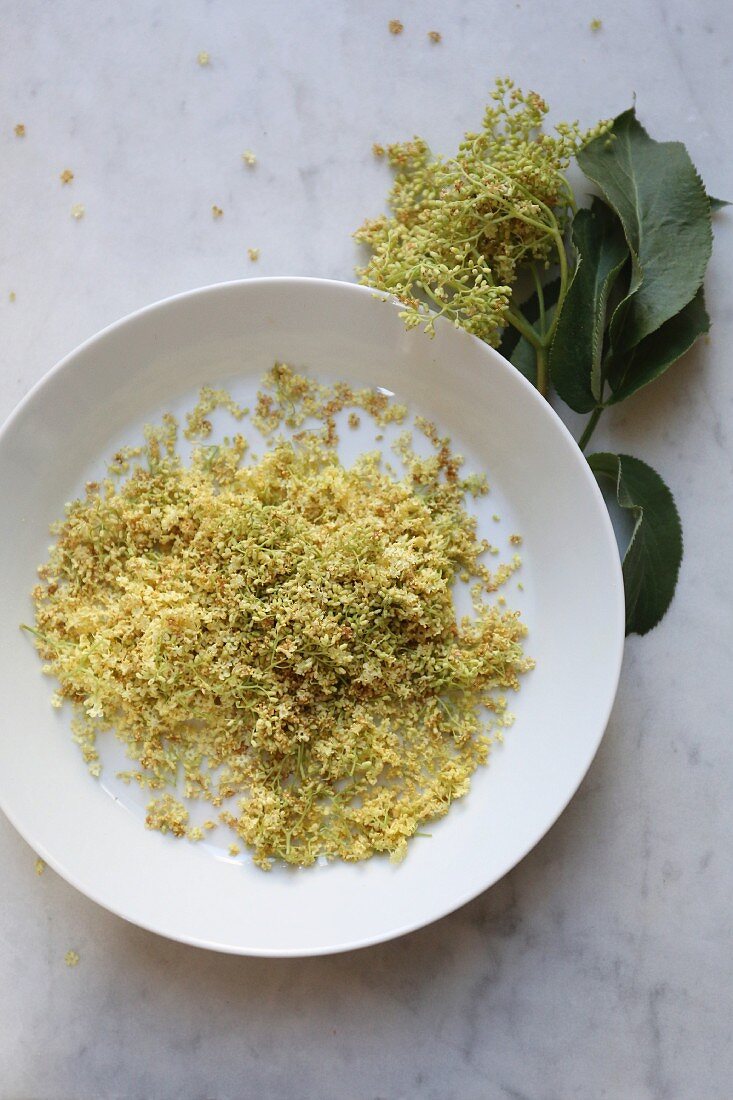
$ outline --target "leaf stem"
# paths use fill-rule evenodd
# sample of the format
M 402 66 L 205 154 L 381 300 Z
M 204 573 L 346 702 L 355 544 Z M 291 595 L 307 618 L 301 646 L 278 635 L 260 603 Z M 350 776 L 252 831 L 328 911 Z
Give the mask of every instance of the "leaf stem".
M 581 451 L 584 451 L 593 434 L 596 426 L 605 408 L 599 405 L 594 410 L 586 425 L 584 430 L 578 442 L 578 445 Z

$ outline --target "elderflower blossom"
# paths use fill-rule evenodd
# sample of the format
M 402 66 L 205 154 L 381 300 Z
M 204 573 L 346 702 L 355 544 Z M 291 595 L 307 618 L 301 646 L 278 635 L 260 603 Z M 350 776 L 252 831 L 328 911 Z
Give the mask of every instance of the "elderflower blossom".
M 356 270 L 362 283 L 393 294 L 404 306 L 401 316 L 409 328 L 422 325 L 433 335 L 436 317 L 443 315 L 494 346 L 507 322 L 514 285 L 521 268 L 532 263 L 544 268 L 557 260 L 574 198 L 564 175 L 570 160 L 582 145 L 607 129 L 606 122 L 582 133 L 577 123 L 557 125 L 554 135 L 541 131 L 548 107 L 536 92 L 524 93 L 507 78 L 497 81 L 479 131 L 467 133 L 454 158 L 434 157 L 422 138 L 387 146 L 387 158 L 396 175 L 389 199 L 392 215 L 365 221 L 353 236 L 373 251 L 367 265 Z

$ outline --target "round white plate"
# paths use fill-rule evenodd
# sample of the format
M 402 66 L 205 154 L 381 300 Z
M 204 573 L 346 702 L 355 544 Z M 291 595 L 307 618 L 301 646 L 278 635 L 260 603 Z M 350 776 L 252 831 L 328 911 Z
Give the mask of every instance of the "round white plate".
M 92 899 L 132 922 L 175 939 L 218 950 L 253 955 L 303 955 L 342 951 L 394 937 L 440 918 L 490 886 L 515 865 L 549 829 L 578 787 L 599 745 L 616 692 L 624 638 L 623 585 L 618 553 L 607 510 L 586 462 L 560 420 L 526 380 L 490 347 L 444 323 L 433 340 L 404 328 L 395 306 L 352 284 L 283 277 L 217 285 L 163 301 L 116 323 L 72 353 L 31 391 L 0 432 L 0 510 L 5 535 L 0 542 L 0 805 L 21 834 L 52 867 Z M 512 705 L 517 723 L 475 778 L 470 794 L 429 830 L 431 838 L 412 840 L 406 860 L 398 867 L 379 857 L 365 863 L 261 872 L 246 858 L 228 858 L 229 836 L 198 845 L 149 832 L 143 825 L 144 799 L 114 781 L 114 766 L 97 782 L 89 776 L 69 732 L 69 715 L 49 707 L 53 681 L 41 675 L 39 657 L 18 624 L 33 621 L 29 592 L 49 544 L 48 526 L 121 443 L 138 441 L 142 426 L 165 410 L 191 407 L 203 383 L 251 392 L 276 358 L 317 376 L 386 388 L 447 431 L 471 468 L 486 470 L 492 490 L 479 522 L 507 554 L 509 532 L 522 532 L 524 565 L 507 589 L 508 603 L 521 608 L 530 629 L 526 648 L 538 661 Z

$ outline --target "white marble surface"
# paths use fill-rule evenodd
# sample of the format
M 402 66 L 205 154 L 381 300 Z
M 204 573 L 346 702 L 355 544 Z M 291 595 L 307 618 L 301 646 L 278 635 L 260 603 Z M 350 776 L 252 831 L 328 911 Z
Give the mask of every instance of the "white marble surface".
M 713 339 L 662 381 L 606 420 L 598 438 L 653 462 L 674 487 L 685 525 L 686 557 L 677 598 L 663 625 L 647 638 L 629 640 L 617 704 L 603 746 L 577 797 L 544 842 L 499 885 L 451 917 L 397 942 L 341 957 L 287 961 L 233 959 L 170 943 L 123 923 L 84 898 L 49 871 L 36 878 L 33 853 L 0 818 L 0 1100 L 239 1100 L 245 1098 L 344 1100 L 474 1100 L 722 1100 L 732 1094 L 731 806 L 733 799 L 730 557 L 733 391 L 729 346 L 733 337 L 731 214 L 719 217 L 708 283 Z M 5 0 L 0 39 L 0 191 L 3 213 L 0 255 L 0 417 L 61 356 L 108 322 L 155 299 L 196 285 L 254 274 L 310 274 L 350 279 L 356 255 L 349 231 L 382 206 L 388 174 L 370 155 L 370 143 L 422 133 L 443 150 L 477 120 L 492 76 L 508 72 L 546 94 L 556 113 L 589 122 L 627 107 L 635 91 L 640 115 L 655 136 L 685 140 L 712 193 L 733 197 L 731 125 L 733 10 L 727 0 L 557 0 L 553 3 L 414 0 L 270 0 L 95 1 Z M 239 158 L 249 146 L 260 160 L 249 172 Z M 69 946 L 82 956 L 74 971 L 62 962 Z M 388 35 L 390 18 L 403 19 L 403 36 Z M 68 166 L 76 179 L 64 188 L 58 174 Z M 69 216 L 77 201 L 87 209 L 80 222 Z M 200 49 L 212 55 L 209 68 L 196 64 Z M 249 246 L 262 248 L 257 265 L 246 258 Z M 425 37 L 434 28 L 444 35 L 438 47 Z

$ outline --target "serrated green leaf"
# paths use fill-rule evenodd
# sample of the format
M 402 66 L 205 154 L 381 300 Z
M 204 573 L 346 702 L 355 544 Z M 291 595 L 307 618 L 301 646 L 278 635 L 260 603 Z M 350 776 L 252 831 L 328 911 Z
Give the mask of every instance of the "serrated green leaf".
M 693 298 L 701 286 L 712 246 L 710 202 L 685 146 L 678 142 L 655 142 L 638 122 L 633 108 L 618 116 L 614 121 L 611 135 L 596 138 L 580 151 L 577 158 L 582 171 L 599 187 L 604 198 L 620 217 L 632 255 L 632 274 L 627 296 L 614 313 L 611 325 L 611 341 L 615 352 L 627 351 L 679 313 Z
M 716 212 L 732 204 L 728 201 L 719 199 L 708 195 L 709 206 L 712 213 Z
M 626 602 L 626 633 L 644 634 L 656 626 L 668 609 L 674 594 L 683 552 L 681 524 L 672 494 L 657 472 L 642 461 L 627 455 L 602 452 L 589 455 L 588 462 L 597 477 L 607 477 L 614 480 L 617 500 L 620 507 L 630 511 L 634 519 L 634 529 L 623 560 L 623 572 Z
M 536 349 L 512 326 L 508 324 L 503 333 L 502 338 L 497 350 L 517 368 L 532 384 L 536 386 L 537 376 Z M 545 324 L 549 327 L 552 322 L 560 288 L 560 278 L 555 278 L 543 286 L 543 296 L 545 308 Z M 540 313 L 538 295 L 535 291 L 518 307 L 527 321 L 534 326 L 538 322 Z
M 513 352 L 509 358 L 513 366 L 529 381 L 535 386 L 537 385 L 537 351 L 530 342 L 520 335 Z
M 607 376 L 613 391 L 608 404 L 619 403 L 661 375 L 695 343 L 698 338 L 709 331 L 710 320 L 705 307 L 703 287 L 701 287 L 691 302 L 678 314 L 624 355 L 620 356 L 609 365 Z
M 573 239 L 578 255 L 578 262 L 559 317 L 550 355 L 550 374 L 557 393 L 576 412 L 589 412 L 600 402 L 602 389 L 601 360 L 609 292 L 629 257 L 629 250 L 621 223 L 605 203 L 595 198 L 590 209 L 580 209 L 573 220 Z

